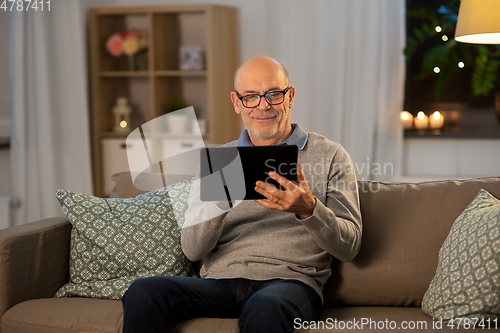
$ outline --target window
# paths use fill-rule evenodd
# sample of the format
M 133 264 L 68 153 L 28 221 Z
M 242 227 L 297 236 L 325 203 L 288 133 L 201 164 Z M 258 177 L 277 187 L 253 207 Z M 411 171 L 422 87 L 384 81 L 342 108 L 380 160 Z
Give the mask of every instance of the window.
M 445 19 L 444 15 L 453 15 L 451 11 L 447 13 L 441 6 L 445 5 L 447 9 L 458 9 L 459 0 L 407 0 L 407 45 L 411 46 L 410 39 L 414 34 L 416 28 L 421 28 L 423 23 L 427 22 L 433 31 L 426 30 L 433 35 L 419 45 L 407 65 L 404 108 L 415 116 L 421 110 L 429 116 L 436 110 L 440 111 L 445 117 L 445 124 L 443 129 L 437 132 L 429 130 L 425 131 L 410 130 L 405 132 L 405 136 L 433 136 L 438 135 L 446 137 L 500 137 L 500 120 L 496 117 L 494 104 L 495 92 L 491 91 L 488 96 L 473 96 L 471 84 L 473 70 L 471 60 L 455 59 L 451 56 L 445 59 L 450 62 L 456 62 L 457 70 L 455 75 L 444 86 L 440 95 L 436 97 L 436 85 L 440 77 L 445 74 L 436 66 L 427 78 L 418 80 L 414 79 L 422 73 L 421 66 L 425 53 L 434 47 L 446 43 L 454 43 L 455 26 L 448 27 L 442 22 L 451 21 Z M 415 10 L 422 7 L 427 11 L 435 14 L 439 21 L 433 22 L 422 17 L 426 16 L 423 10 L 421 16 L 415 15 Z M 462 44 L 466 47 L 470 45 Z

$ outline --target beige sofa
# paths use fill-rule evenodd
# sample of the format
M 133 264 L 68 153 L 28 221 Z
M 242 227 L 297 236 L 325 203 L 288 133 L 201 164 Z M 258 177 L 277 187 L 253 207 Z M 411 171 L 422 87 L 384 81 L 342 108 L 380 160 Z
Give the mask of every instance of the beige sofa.
M 362 247 L 357 257 L 350 263 L 333 262 L 331 276 L 324 291 L 325 301 L 322 319 L 326 325 L 324 330 L 301 329 L 297 332 L 308 332 L 363 331 L 398 331 L 381 329 L 382 322 L 393 323 L 396 327 L 414 325 L 414 332 L 448 332 L 447 327 L 433 329 L 433 320 L 422 312 L 420 308 L 423 296 L 436 270 L 438 259 L 438 252 L 454 221 L 472 200 L 481 187 L 500 199 L 500 177 L 460 180 L 435 181 L 419 183 L 385 183 L 365 181 L 359 181 L 361 205 L 364 226 Z M 120 301 L 77 298 L 57 299 L 51 298 L 58 288 L 68 281 L 68 256 L 71 225 L 63 215 L 0 231 L 0 315 L 2 319 L 2 333 L 46 332 L 63 333 L 86 331 L 95 332 L 122 332 L 122 307 Z M 237 332 L 237 320 L 197 318 L 176 326 L 176 332 Z M 117 185 L 113 191 L 114 197 L 130 197 L 140 193 L 131 187 L 129 174 L 115 175 Z M 337 320 L 337 329 L 326 329 L 334 321 Z M 341 330 L 342 325 L 350 326 Z

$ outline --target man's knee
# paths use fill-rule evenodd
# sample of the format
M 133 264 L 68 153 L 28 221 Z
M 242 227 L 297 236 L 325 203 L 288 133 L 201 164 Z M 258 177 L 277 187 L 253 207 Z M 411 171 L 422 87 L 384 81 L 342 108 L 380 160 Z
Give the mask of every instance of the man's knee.
M 128 289 L 125 293 L 122 300 L 123 303 L 130 302 L 136 302 L 140 299 L 144 299 L 148 297 L 149 293 L 150 283 L 149 278 L 141 278 L 136 280 L 130 285 Z
M 166 294 L 168 295 L 168 291 L 171 286 L 172 282 L 169 281 L 171 277 L 167 276 L 158 276 L 156 277 L 151 277 L 141 278 L 134 281 L 130 286 L 124 295 L 123 300 L 124 303 L 129 301 L 142 303 L 151 301 L 155 296 L 160 296 Z

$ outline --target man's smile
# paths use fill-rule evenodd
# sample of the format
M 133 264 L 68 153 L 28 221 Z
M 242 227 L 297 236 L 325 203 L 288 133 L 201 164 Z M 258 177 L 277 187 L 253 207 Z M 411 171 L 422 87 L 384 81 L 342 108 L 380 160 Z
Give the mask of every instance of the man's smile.
M 251 117 L 256 120 L 259 121 L 266 121 L 271 120 L 277 117 L 277 115 L 252 115 Z

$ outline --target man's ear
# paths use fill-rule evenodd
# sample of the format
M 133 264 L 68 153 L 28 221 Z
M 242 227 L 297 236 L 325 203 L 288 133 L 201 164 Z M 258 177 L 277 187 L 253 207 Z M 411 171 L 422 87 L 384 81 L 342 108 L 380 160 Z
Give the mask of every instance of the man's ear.
M 292 108 L 294 103 L 295 89 L 294 85 L 293 87 L 292 85 L 288 92 L 289 98 L 288 97 L 289 103 L 288 101 L 289 105 L 289 108 Z
M 239 107 L 239 101 L 240 101 L 238 97 L 237 96 L 236 92 L 232 91 L 231 94 L 231 98 L 235 112 L 238 114 L 242 113 Z

